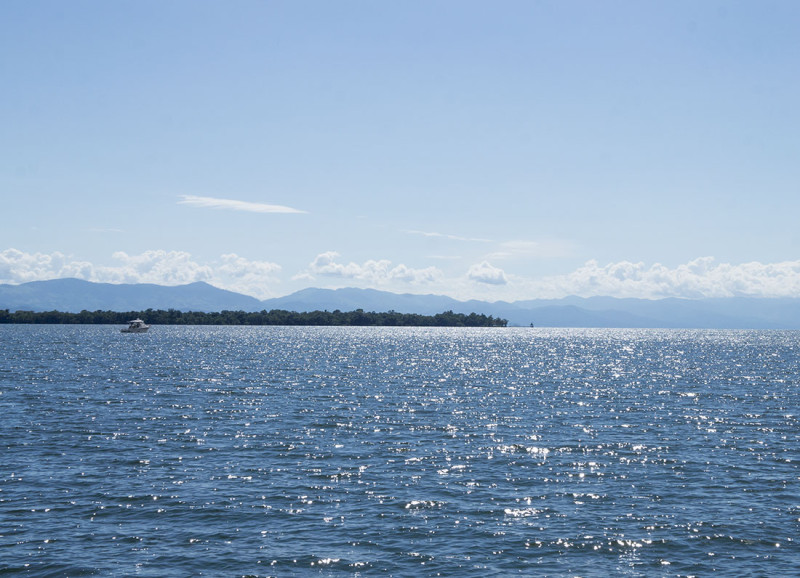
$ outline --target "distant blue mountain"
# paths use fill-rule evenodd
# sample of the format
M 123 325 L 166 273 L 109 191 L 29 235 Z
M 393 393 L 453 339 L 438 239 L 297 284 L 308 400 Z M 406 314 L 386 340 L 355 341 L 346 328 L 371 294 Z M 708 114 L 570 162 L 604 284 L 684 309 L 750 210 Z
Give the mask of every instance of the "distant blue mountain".
M 149 308 L 207 312 L 227 310 L 254 311 L 280 309 L 295 311 L 334 310 L 349 311 L 358 309 L 380 312 L 392 311 L 430 315 L 450 310 L 459 313 L 477 313 L 507 319 L 512 326 L 577 327 L 741 328 L 800 329 L 800 299 L 725 298 L 692 300 L 682 299 L 663 299 L 659 300 L 569 297 L 562 299 L 508 302 L 460 301 L 441 295 L 398 294 L 370 289 L 306 289 L 287 296 L 261 301 L 255 298 L 216 288 L 203 282 L 171 287 L 149 284 L 102 284 L 73 279 L 60 279 L 13 285 L 0 285 L 0 309 L 42 311 L 55 310 L 73 312 L 84 310 L 142 311 Z
M 58 279 L 46 281 L 39 281 L 16 285 L 0 285 L 0 309 L 41 311 L 56 310 L 70 312 L 85 310 L 139 311 L 149 309 L 174 309 L 184 311 L 205 311 L 237 310 L 256 311 L 261 309 L 261 302 L 255 298 L 216 288 L 206 283 L 200 282 L 179 286 L 163 286 L 152 284 L 118 284 L 94 283 L 76 279 Z
M 456 311 L 465 303 L 445 296 L 429 295 L 398 294 L 370 289 L 347 288 L 334 290 L 309 288 L 286 296 L 263 301 L 263 308 L 295 311 L 334 310 L 349 311 L 360 309 L 379 312 L 394 311 L 402 313 L 434 314 L 449 310 L 468 313 L 473 311 Z
M 315 309 L 348 310 L 359 308 L 369 311 L 384 311 L 393 310 L 404 313 L 432 314 L 449 309 L 457 313 L 479 313 L 507 319 L 512 326 L 567 327 L 688 328 L 767 328 L 800 329 L 800 299 L 773 299 L 739 298 L 690 300 L 686 299 L 669 299 L 655 300 L 596 297 L 591 298 L 569 297 L 561 299 L 508 302 L 459 301 L 448 297 L 431 295 L 394 294 L 380 291 L 348 288 L 335 290 L 321 289 L 307 289 L 288 296 L 263 302 L 266 309 L 286 309 L 298 311 L 311 311 Z

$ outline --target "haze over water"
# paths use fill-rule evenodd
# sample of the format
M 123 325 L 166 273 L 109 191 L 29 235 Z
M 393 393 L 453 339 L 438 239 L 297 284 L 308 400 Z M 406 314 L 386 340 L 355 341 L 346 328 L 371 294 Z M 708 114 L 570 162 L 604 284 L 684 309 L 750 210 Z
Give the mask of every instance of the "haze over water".
M 0 452 L 0 569 L 19 575 L 329 575 L 362 574 L 482 576 L 519 575 L 637 576 L 800 575 L 799 445 L 800 333 L 776 331 L 155 327 L 145 335 L 124 335 L 111 326 L 0 326 Z

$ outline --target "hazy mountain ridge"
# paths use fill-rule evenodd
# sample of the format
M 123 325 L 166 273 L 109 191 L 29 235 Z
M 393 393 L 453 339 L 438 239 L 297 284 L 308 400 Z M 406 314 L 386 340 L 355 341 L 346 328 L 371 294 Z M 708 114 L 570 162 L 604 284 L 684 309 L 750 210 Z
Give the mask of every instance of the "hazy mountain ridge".
M 440 295 L 397 294 L 370 289 L 306 289 L 287 296 L 261 301 L 255 298 L 214 287 L 202 282 L 178 286 L 94 283 L 76 279 L 59 279 L 14 285 L 0 285 L 0 309 L 41 311 L 56 310 L 70 312 L 85 310 L 142 311 L 149 308 L 212 312 L 226 310 L 255 311 L 277 309 L 303 312 L 318 310 L 364 311 L 434 314 L 449 310 L 459 313 L 480 313 L 509 320 L 509 326 L 598 327 L 731 328 L 800 329 L 800 299 L 730 298 L 692 300 L 674 298 L 653 300 L 604 297 L 525 300 L 511 303 L 507 302 L 461 301 Z
M 101 310 L 130 311 L 153 309 L 171 309 L 205 311 L 234 310 L 257 311 L 262 309 L 261 302 L 255 298 L 216 288 L 206 283 L 199 282 L 178 286 L 164 286 L 152 284 L 120 284 L 94 283 L 77 279 L 57 279 L 48 281 L 38 281 L 17 285 L 0 285 L 0 309 L 41 311 L 54 310 L 72 312 Z

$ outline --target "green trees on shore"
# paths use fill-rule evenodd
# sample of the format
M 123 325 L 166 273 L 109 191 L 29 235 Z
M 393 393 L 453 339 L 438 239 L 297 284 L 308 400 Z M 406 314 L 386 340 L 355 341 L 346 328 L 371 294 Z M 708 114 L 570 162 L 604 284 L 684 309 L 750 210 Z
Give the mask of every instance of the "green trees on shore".
M 252 325 L 325 326 L 416 326 L 465 327 L 506 327 L 507 320 L 474 313 L 468 315 L 448 311 L 434 315 L 409 314 L 392 311 L 382 313 L 366 312 L 361 309 L 349 312 L 333 311 L 296 312 L 281 310 L 263 310 L 259 312 L 227 311 L 209 313 L 192 311 L 184 312 L 173 309 L 120 312 L 106 311 L 83 311 L 76 313 L 54 311 L 42 312 L 22 311 L 10 312 L 6 309 L 0 311 L 0 323 L 29 324 L 126 324 L 130 319 L 141 318 L 151 325 Z

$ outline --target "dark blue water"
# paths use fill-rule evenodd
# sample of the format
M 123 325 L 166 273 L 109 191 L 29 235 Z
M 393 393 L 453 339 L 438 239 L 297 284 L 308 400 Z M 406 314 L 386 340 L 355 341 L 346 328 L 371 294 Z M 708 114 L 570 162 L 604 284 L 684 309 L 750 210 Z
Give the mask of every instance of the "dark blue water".
M 0 573 L 28 575 L 256 576 L 362 574 L 480 576 L 526 575 L 579 576 L 800 575 L 800 393 L 800 332 L 611 330 L 155 327 L 146 335 L 124 335 L 110 326 L 0 326 Z

